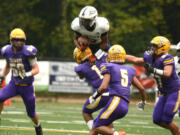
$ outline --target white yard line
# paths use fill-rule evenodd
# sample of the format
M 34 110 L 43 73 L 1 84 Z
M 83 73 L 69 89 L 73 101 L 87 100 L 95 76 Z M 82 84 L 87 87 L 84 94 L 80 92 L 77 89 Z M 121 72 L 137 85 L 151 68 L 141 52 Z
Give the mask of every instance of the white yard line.
M 71 130 L 59 129 L 55 129 L 43 128 L 43 131 L 46 132 L 54 132 L 69 133 L 73 133 L 86 134 L 90 132 L 86 130 Z M 12 130 L 27 131 L 34 131 L 34 128 L 23 127 L 19 127 L 5 126 L 0 126 L 0 130 Z M 142 135 L 140 134 L 126 134 L 129 135 Z

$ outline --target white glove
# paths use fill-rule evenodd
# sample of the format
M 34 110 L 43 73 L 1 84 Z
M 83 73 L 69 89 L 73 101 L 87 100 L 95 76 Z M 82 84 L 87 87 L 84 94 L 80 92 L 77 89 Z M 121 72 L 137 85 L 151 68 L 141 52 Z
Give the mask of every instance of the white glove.
M 142 101 L 137 104 L 137 108 L 140 110 L 144 110 L 144 109 L 146 102 L 147 101 Z
M 19 75 L 21 79 L 25 79 L 24 78 L 32 76 L 32 73 L 30 72 L 26 72 L 24 73 L 20 73 Z
M 95 101 L 95 100 L 92 95 L 91 97 L 90 95 L 89 100 L 90 104 L 94 103 Z
M 99 91 L 96 91 L 93 95 L 89 97 L 89 100 L 90 104 L 96 101 L 96 100 L 101 94 L 97 92 Z

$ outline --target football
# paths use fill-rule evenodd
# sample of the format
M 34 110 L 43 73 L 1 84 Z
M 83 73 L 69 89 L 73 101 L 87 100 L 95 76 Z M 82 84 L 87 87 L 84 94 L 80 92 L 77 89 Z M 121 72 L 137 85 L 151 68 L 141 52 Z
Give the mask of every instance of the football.
M 81 51 L 85 50 L 88 45 L 89 47 L 89 39 L 86 37 L 82 36 L 78 38 L 78 42 L 80 45 L 80 49 Z

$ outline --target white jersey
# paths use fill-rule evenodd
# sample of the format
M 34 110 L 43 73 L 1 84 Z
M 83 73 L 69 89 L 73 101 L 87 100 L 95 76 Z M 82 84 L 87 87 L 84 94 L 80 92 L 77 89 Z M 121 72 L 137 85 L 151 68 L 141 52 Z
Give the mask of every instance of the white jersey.
M 180 58 L 177 56 L 175 56 L 174 59 L 175 63 L 175 67 L 176 73 L 178 76 L 180 80 L 180 76 L 177 74 L 180 74 L 180 63 L 178 63 L 178 61 Z
M 101 35 L 109 31 L 109 23 L 107 19 L 103 17 L 97 17 L 96 20 L 96 26 L 94 30 L 92 31 L 88 31 L 85 27 L 80 25 L 80 21 L 78 17 L 77 17 L 72 21 L 71 28 L 72 30 L 79 33 L 83 36 L 85 36 L 89 38 L 90 42 L 90 44 L 97 44 L 101 43 Z

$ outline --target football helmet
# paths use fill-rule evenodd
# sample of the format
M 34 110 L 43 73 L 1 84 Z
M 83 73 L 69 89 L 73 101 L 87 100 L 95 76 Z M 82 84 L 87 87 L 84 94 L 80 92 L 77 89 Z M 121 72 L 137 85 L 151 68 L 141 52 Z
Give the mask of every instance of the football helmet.
M 73 55 L 77 63 L 80 64 L 84 61 L 86 60 L 90 60 L 92 63 L 95 59 L 93 58 L 96 58 L 91 56 L 93 56 L 92 52 L 88 46 L 84 51 L 82 51 L 76 47 L 74 50 Z
M 157 36 L 153 38 L 150 42 L 152 46 L 152 48 L 151 48 L 154 54 L 159 55 L 163 54 L 168 53 L 168 52 L 170 48 L 171 43 L 170 42 L 166 37 L 161 36 Z
M 81 10 L 79 15 L 80 25 L 82 25 L 87 29 L 89 29 L 94 26 L 96 19 L 96 18 L 98 15 L 98 13 L 95 7 L 91 6 L 87 6 L 85 7 Z
M 176 47 L 176 50 L 180 50 L 180 43 L 179 41 Z
M 15 39 L 21 39 L 26 40 L 26 36 L 23 30 L 19 28 L 16 28 L 12 30 L 10 34 L 10 40 Z
M 126 52 L 124 48 L 120 45 L 114 45 L 109 49 L 107 58 L 108 62 L 123 63 L 125 62 Z

